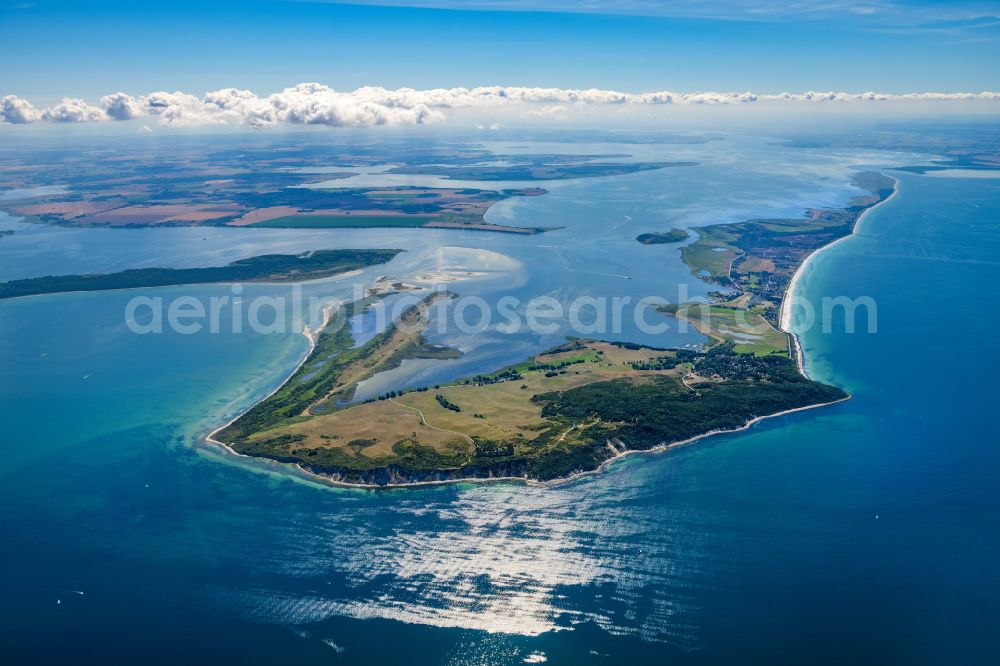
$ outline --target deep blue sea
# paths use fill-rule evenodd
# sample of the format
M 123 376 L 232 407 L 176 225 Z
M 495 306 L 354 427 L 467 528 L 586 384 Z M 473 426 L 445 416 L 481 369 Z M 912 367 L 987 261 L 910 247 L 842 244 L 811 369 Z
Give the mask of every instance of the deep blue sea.
M 207 431 L 275 386 L 307 349 L 300 334 L 134 335 L 121 316 L 131 292 L 59 295 L 0 302 L 0 659 L 7 663 L 149 663 L 580 664 L 697 664 L 992 663 L 1000 609 L 1000 431 L 997 424 L 996 286 L 1000 283 L 1000 179 L 898 174 L 899 194 L 866 216 L 857 235 L 815 256 L 798 287 L 817 303 L 823 296 L 871 297 L 877 305 L 877 332 L 811 329 L 802 334 L 807 365 L 813 377 L 846 387 L 854 399 L 836 406 L 767 420 L 750 429 L 659 454 L 627 456 L 599 474 L 549 488 L 506 483 L 376 491 L 319 487 L 270 464 L 240 461 L 198 444 Z M 495 273 L 454 286 L 490 297 L 504 289 L 616 289 L 627 271 L 629 290 L 686 278 L 672 247 L 657 255 L 630 240 L 640 231 L 799 211 L 803 205 L 837 205 L 852 192 L 844 176 L 860 157 L 786 149 L 749 175 L 721 148 L 717 162 L 698 154 L 705 166 L 566 185 L 543 197 L 503 204 L 494 214 L 524 222 L 559 215 L 567 230 L 530 238 L 419 231 L 357 231 L 343 237 L 313 232 L 261 231 L 257 237 L 220 230 L 64 231 L 5 222 L 18 232 L 0 240 L 0 278 L 137 265 L 186 265 L 276 248 L 390 246 L 405 232 L 408 251 L 395 266 L 368 269 L 367 278 L 488 265 Z M 421 382 L 512 361 L 553 340 L 494 341 L 487 332 L 482 340 L 445 339 L 471 351 L 454 364 L 411 369 Z M 347 285 L 332 279 L 307 287 L 328 296 L 346 293 Z M 452 249 L 475 245 L 495 254 L 472 256 Z M 697 343 L 701 338 L 671 333 L 671 344 Z M 219 285 L 193 288 L 201 296 L 226 290 Z M 890 166 L 888 155 L 871 155 L 863 161 Z M 823 157 L 825 172 L 803 170 Z

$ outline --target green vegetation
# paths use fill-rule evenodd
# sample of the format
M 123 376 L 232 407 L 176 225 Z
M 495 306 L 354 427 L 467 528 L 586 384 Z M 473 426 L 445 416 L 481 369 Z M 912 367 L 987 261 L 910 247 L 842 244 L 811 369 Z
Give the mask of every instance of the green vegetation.
M 351 348 L 353 341 L 346 319 L 362 311 L 372 301 L 361 301 L 336 312 L 335 318 L 318 336 L 313 350 L 295 373 L 273 394 L 257 404 L 214 436 L 220 441 L 230 443 L 256 432 L 268 429 L 284 420 L 294 418 L 302 414 L 308 406 L 326 395 L 335 386 L 340 366 L 339 359 Z
M 809 209 L 801 219 L 753 219 L 735 224 L 713 225 L 698 229 L 699 239 L 681 249 L 681 257 L 695 275 L 752 297 L 745 305 L 762 316 L 773 325 L 777 325 L 779 309 L 790 279 L 798 267 L 811 252 L 849 234 L 862 213 L 890 196 L 894 187 L 894 180 L 877 172 L 863 172 L 855 175 L 852 184 L 869 191 L 870 195 L 855 197 L 843 209 Z
M 735 352 L 763 356 L 788 354 L 789 345 L 788 336 L 778 329 L 780 308 L 791 278 L 807 256 L 818 248 L 850 233 L 862 213 L 891 195 L 895 181 L 879 173 L 865 172 L 854 175 L 853 184 L 869 191 L 871 195 L 855 197 L 843 209 L 812 209 L 804 219 L 755 219 L 736 224 L 716 225 L 698 228 L 698 240 L 681 248 L 681 257 L 695 275 L 725 287 L 726 291 L 711 292 L 712 303 L 685 303 L 660 307 L 660 312 L 687 322 L 716 342 L 731 342 Z
M 132 269 L 110 274 L 49 276 L 16 280 L 0 284 L 0 299 L 43 294 L 78 291 L 93 291 L 193 284 L 240 282 L 298 282 L 323 278 L 389 261 L 402 251 L 394 249 L 346 249 L 342 250 L 323 250 L 297 255 L 262 255 L 239 260 L 221 267 L 179 269 L 159 268 Z
M 678 243 L 690 238 L 687 232 L 678 228 L 673 228 L 669 232 L 659 233 L 644 233 L 637 236 L 636 239 L 639 243 L 646 245 Z
M 436 401 L 444 408 L 455 412 L 460 412 L 462 411 L 460 407 L 450 401 L 441 394 L 437 394 L 435 397 Z
M 698 228 L 699 237 L 695 242 L 681 248 L 681 258 L 692 270 L 695 275 L 704 279 L 721 284 L 728 284 L 728 279 L 732 263 L 739 253 L 739 249 L 729 243 L 735 238 L 728 230 L 726 225 Z
M 626 450 L 646 450 L 661 444 L 682 441 L 710 432 L 738 429 L 756 417 L 846 398 L 842 390 L 811 381 L 801 376 L 789 359 L 772 358 L 774 372 L 757 381 L 730 380 L 700 383 L 690 388 L 676 377 L 662 376 L 640 383 L 619 379 L 572 389 L 561 394 L 547 394 L 535 398 L 544 404 L 543 415 L 574 421 L 597 419 L 599 424 L 582 431 L 580 443 L 575 447 L 558 447 L 555 451 L 565 453 L 564 457 L 550 453 L 532 465 L 533 472 L 541 478 L 554 478 L 581 468 L 593 468 L 607 457 L 607 446 L 609 441 Z M 742 356 L 729 352 L 729 358 Z
M 359 347 L 355 347 L 347 320 L 374 304 L 379 297 L 370 297 L 338 309 L 331 320 L 318 336 L 313 350 L 298 369 L 274 394 L 260 402 L 214 436 L 220 441 L 234 444 L 284 422 L 308 418 L 310 410 L 319 413 L 337 408 L 339 402 L 352 397 L 357 383 L 378 371 L 384 371 L 398 366 L 404 359 L 417 357 L 452 358 L 458 353 L 454 350 L 426 345 L 419 331 L 401 330 L 403 324 L 412 329 L 421 318 L 425 318 L 427 309 L 439 299 L 453 297 L 449 292 L 437 292 L 406 309 L 397 321 Z
M 660 312 L 689 322 L 699 331 L 719 342 L 728 341 L 734 343 L 735 352 L 760 355 L 780 354 L 787 355 L 789 342 L 786 334 L 777 329 L 758 313 L 745 307 L 746 298 L 741 298 L 722 304 L 706 304 L 668 305 L 658 308 Z
M 296 463 L 308 470 L 340 481 L 373 485 L 419 481 L 508 476 L 547 480 L 597 468 L 603 461 L 625 450 L 645 450 L 713 432 L 737 429 L 758 417 L 843 399 L 845 392 L 804 378 L 786 355 L 740 354 L 732 343 L 720 343 L 708 352 L 655 350 L 640 346 L 576 340 L 491 375 L 481 375 L 450 385 L 390 392 L 373 401 L 320 413 L 299 407 L 265 430 L 219 433 L 239 453 Z M 367 353 L 374 358 L 380 354 L 384 341 Z
M 298 463 L 318 473 L 330 473 L 343 468 L 349 468 L 356 474 L 358 479 L 369 479 L 371 483 L 386 477 L 387 468 L 394 467 L 414 472 L 455 469 L 466 461 L 467 457 L 461 447 L 449 446 L 439 450 L 411 440 L 402 439 L 392 445 L 389 453 L 385 456 L 369 457 L 354 453 L 374 445 L 373 440 L 355 439 L 342 448 L 316 448 L 301 452 L 292 449 L 301 437 L 283 435 L 278 437 L 256 441 L 241 441 L 238 450 L 242 455 L 268 458 L 281 462 Z
M 255 223 L 248 226 L 276 228 L 361 228 L 384 227 L 420 227 L 435 219 L 435 216 L 419 215 L 347 215 L 295 215 L 273 219 Z

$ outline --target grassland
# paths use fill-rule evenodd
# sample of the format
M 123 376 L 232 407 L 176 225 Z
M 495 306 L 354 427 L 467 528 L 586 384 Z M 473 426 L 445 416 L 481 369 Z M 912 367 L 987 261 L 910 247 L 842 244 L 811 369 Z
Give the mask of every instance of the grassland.
M 355 346 L 347 321 L 376 304 L 381 296 L 374 296 L 345 305 L 332 313 L 331 319 L 316 337 L 312 351 L 299 367 L 279 389 L 213 435 L 218 441 L 234 443 L 280 424 L 308 418 L 312 412 L 336 409 L 340 400 L 349 399 L 358 383 L 378 372 L 398 366 L 404 359 L 425 356 L 444 358 L 456 355 L 453 349 L 430 347 L 423 338 L 422 332 L 427 323 L 429 308 L 439 300 L 452 297 L 449 292 L 436 292 L 407 308 L 395 322 L 361 346 Z
M 48 276 L 16 280 L 0 284 L 0 299 L 63 292 L 92 291 L 178 285 L 235 282 L 297 282 L 323 278 L 389 261 L 403 250 L 394 249 L 323 250 L 297 255 L 264 255 L 238 260 L 225 266 L 215 267 L 180 269 L 160 268 L 132 269 L 110 274 Z
M 787 355 L 789 351 L 789 342 L 787 334 L 779 330 L 758 312 L 748 307 L 749 295 L 744 295 L 724 303 L 695 303 L 680 305 L 666 305 L 659 308 L 660 312 L 688 322 L 697 330 L 713 339 L 716 344 L 728 341 L 733 343 L 735 352 L 759 355 Z
M 728 224 L 697 229 L 699 236 L 697 240 L 681 249 L 682 260 L 690 267 L 695 275 L 704 279 L 721 284 L 728 284 L 732 263 L 741 252 L 734 244 L 737 238 L 736 234 L 726 228 Z
M 805 379 L 786 356 L 760 356 L 738 353 L 731 344 L 722 344 L 705 353 L 576 340 L 495 373 L 470 377 L 450 385 L 389 392 L 362 404 L 347 405 L 329 399 L 312 402 L 322 410 L 303 408 L 304 401 L 265 427 L 243 428 L 240 420 L 215 436 L 241 454 L 294 463 L 311 472 L 344 483 L 378 485 L 473 478 L 514 477 L 547 480 L 597 468 L 604 461 L 627 450 L 645 450 L 713 432 L 740 428 L 757 417 L 843 399 L 843 391 Z M 387 367 L 409 338 L 393 332 L 363 355 L 364 361 L 341 366 L 337 379 L 326 386 L 327 397 L 341 396 L 362 378 Z

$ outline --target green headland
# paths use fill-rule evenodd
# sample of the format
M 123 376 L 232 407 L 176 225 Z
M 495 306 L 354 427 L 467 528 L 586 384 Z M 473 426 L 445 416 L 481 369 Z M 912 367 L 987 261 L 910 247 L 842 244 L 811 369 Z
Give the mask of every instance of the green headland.
M 636 239 L 639 243 L 646 245 L 661 244 L 668 244 L 681 242 L 685 240 L 689 237 L 688 233 L 682 229 L 674 228 L 667 232 L 659 233 L 644 233 L 637 236 Z
M 547 481 L 597 469 L 602 463 L 627 451 L 641 451 L 680 443 L 708 434 L 739 429 L 760 417 L 841 400 L 848 396 L 840 389 L 806 379 L 787 356 L 762 356 L 737 352 L 730 341 L 706 351 L 661 350 L 630 344 L 575 340 L 494 373 L 465 378 L 455 383 L 392 391 L 360 404 L 346 404 L 358 382 L 426 350 L 447 357 L 448 349 L 428 350 L 420 331 L 433 300 L 449 296 L 436 294 L 407 311 L 394 326 L 362 346 L 355 348 L 347 326 L 326 326 L 304 363 L 277 392 L 211 436 L 237 453 L 294 464 L 311 473 L 339 483 L 379 486 L 470 479 L 513 478 Z M 343 309 L 348 317 L 369 304 L 360 301 Z

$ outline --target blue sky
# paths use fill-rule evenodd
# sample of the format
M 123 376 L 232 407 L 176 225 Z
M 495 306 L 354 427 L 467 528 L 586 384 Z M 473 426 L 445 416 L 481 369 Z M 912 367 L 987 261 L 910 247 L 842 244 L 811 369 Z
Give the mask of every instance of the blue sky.
M 781 3 L 768 0 L 663 1 L 653 0 L 413 0 L 380 0 L 361 5 L 326 2 L 203 1 L 61 2 L 42 0 L 0 0 L 0 95 L 15 94 L 46 104 L 65 96 L 93 97 L 120 90 L 136 95 L 155 90 L 181 90 L 197 94 L 222 87 L 239 87 L 265 94 L 303 81 L 318 81 L 342 90 L 365 85 L 424 88 L 497 84 L 564 87 L 594 87 L 635 92 L 652 90 L 769 92 L 819 90 L 899 92 L 1000 90 L 1000 3 L 871 0 Z

